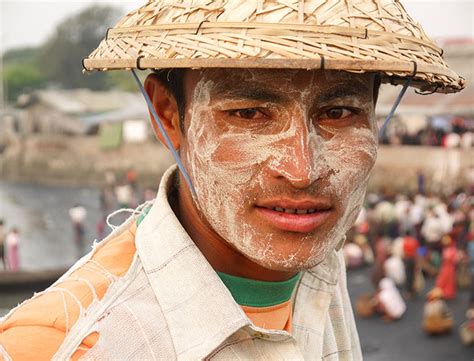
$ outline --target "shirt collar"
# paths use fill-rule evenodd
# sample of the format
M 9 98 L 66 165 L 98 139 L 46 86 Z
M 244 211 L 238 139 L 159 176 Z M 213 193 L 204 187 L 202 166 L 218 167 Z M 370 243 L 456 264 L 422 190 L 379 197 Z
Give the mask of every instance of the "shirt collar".
M 186 359 L 191 358 L 200 359 L 205 357 L 227 338 L 241 328 L 250 324 L 242 309 L 233 299 L 231 294 L 181 225 L 168 201 L 168 195 L 173 185 L 174 173 L 177 167 L 172 167 L 164 175 L 160 185 L 157 197 L 148 214 L 138 227 L 136 237 L 137 251 L 145 271 L 166 319 L 178 358 Z
M 174 185 L 176 166 L 172 166 L 163 176 L 155 202 L 137 229 L 136 244 L 138 254 L 168 325 L 178 359 L 203 359 L 215 350 L 222 342 L 240 329 L 248 326 L 254 330 L 259 328 L 252 325 L 250 321 L 217 274 L 196 246 L 178 220 L 167 199 Z M 309 287 L 328 295 L 332 294 L 340 276 L 339 272 L 340 264 L 336 251 L 333 250 L 322 263 L 304 273 L 302 281 Z M 323 307 L 318 307 L 319 315 L 312 314 L 312 318 L 319 319 L 323 325 L 328 312 L 329 302 Z M 272 331 L 275 340 L 279 339 L 288 340 L 288 334 L 280 331 Z
M 284 281 L 273 281 L 273 282 L 250 279 L 231 275 L 221 272 L 217 272 L 219 277 L 229 290 L 233 296 L 234 300 L 241 306 L 260 307 L 269 307 L 284 303 L 290 300 L 296 285 L 300 278 L 301 274 L 299 273 L 288 280 Z

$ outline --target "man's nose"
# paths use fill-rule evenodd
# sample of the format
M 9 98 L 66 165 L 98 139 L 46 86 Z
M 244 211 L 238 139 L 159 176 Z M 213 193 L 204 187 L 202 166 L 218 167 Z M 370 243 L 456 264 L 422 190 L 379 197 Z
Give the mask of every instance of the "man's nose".
M 271 163 L 271 168 L 274 176 L 278 178 L 285 178 L 293 187 L 302 189 L 308 187 L 318 179 L 322 178 L 328 167 L 321 151 L 322 144 L 318 144 L 314 134 L 310 134 L 307 124 L 300 124 L 294 127 L 294 132 L 290 135 L 281 140 L 277 146 L 280 154 L 274 157 Z

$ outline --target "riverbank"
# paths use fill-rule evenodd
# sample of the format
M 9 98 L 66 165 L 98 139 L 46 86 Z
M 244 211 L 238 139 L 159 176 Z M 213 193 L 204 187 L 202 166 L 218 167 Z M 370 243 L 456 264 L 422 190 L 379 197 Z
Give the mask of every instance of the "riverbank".
M 105 183 L 107 171 L 115 174 L 118 182 L 126 174 L 127 170 L 133 168 L 139 176 L 139 180 L 142 185 L 147 187 L 156 188 L 163 173 L 173 162 L 171 157 L 163 146 L 156 141 L 152 141 L 136 144 L 131 143 L 125 144 L 118 148 L 109 150 L 102 150 L 97 136 L 69 137 L 52 135 L 37 135 L 22 139 L 19 139 L 7 147 L 0 156 L 0 175 L 1 179 L 12 182 L 22 182 L 53 186 L 82 187 L 99 187 Z
M 112 150 L 101 151 L 98 138 L 93 136 L 69 137 L 50 135 L 36 135 L 23 139 L 18 139 L 5 149 L 0 156 L 0 178 L 14 182 L 32 182 L 44 185 L 76 187 L 98 187 L 104 184 L 106 180 L 105 173 L 110 171 L 116 174 L 118 181 L 131 167 L 135 170 L 142 186 L 156 188 L 163 173 L 174 162 L 167 150 L 155 140 L 137 144 L 129 143 Z M 369 191 L 378 191 L 383 188 L 389 188 L 396 191 L 405 190 L 415 190 L 417 186 L 417 172 L 422 171 L 425 175 L 427 186 L 434 192 L 449 191 L 456 187 L 468 185 L 467 170 L 474 165 L 474 149 L 448 149 L 437 147 L 409 146 L 380 146 L 378 158 L 370 179 Z

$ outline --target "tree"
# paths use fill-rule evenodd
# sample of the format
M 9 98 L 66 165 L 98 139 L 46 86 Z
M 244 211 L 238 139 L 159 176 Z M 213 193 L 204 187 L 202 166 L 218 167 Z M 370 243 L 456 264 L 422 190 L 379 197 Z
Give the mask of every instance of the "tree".
M 38 67 L 38 48 L 28 47 L 24 48 L 19 48 L 10 50 L 4 53 L 3 58 L 3 62 L 2 77 L 5 84 L 6 94 L 8 101 L 15 101 L 20 94 L 36 89 L 44 87 L 46 83 L 46 79 Z
M 90 53 L 99 43 L 105 35 L 107 28 L 111 27 L 119 18 L 120 12 L 117 8 L 109 6 L 101 6 L 97 5 L 88 8 L 76 15 L 69 17 L 59 24 L 54 34 L 42 47 L 39 59 L 40 66 L 46 77 L 50 81 L 64 88 L 73 88 L 86 87 L 98 90 L 108 87 L 107 75 L 103 73 L 97 72 L 85 76 L 82 72 L 82 67 L 81 60 L 90 54 Z
M 34 65 L 24 63 L 26 64 L 9 64 L 3 68 L 3 75 L 6 86 L 8 99 L 10 101 L 15 101 L 20 94 L 43 87 L 45 83 L 45 80 L 38 68 Z
M 31 64 L 37 64 L 38 58 L 38 48 L 34 47 L 23 47 L 19 48 L 15 48 L 7 51 L 3 54 L 3 61 L 4 65 L 15 64 L 22 64 L 26 63 Z

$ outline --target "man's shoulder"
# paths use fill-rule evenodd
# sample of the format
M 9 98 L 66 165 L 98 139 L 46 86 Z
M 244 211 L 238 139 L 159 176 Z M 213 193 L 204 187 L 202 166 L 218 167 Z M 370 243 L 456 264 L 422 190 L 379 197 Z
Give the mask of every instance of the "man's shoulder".
M 20 359 L 32 355 L 47 359 L 51 358 L 63 342 L 66 335 L 85 311 L 95 302 L 101 300 L 115 280 L 125 275 L 131 266 L 136 252 L 135 242 L 136 225 L 135 221 L 131 226 L 97 245 L 91 253 L 89 258 L 74 266 L 58 281 L 51 287 L 23 303 L 4 318 L 0 323 L 0 356 L 4 351 L 14 359 Z M 93 346 L 97 339 L 96 335 L 89 335 L 83 342 L 80 348 L 85 349 Z

